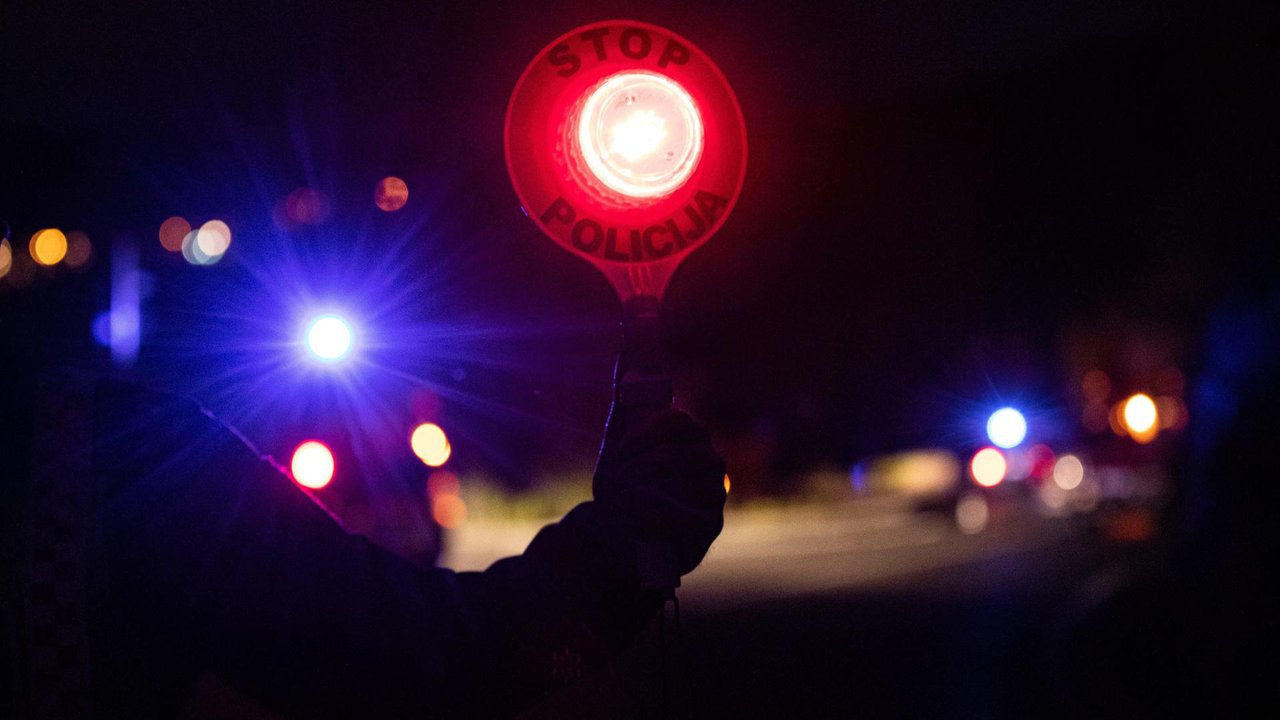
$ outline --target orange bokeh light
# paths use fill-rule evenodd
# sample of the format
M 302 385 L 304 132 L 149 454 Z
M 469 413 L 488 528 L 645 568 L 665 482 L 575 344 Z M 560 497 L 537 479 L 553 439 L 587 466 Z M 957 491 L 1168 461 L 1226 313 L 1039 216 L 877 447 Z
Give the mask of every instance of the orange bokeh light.
M 1125 400 L 1120 412 L 1120 418 L 1124 427 L 1135 441 L 1141 444 L 1150 443 L 1158 434 L 1160 429 L 1159 422 L 1159 414 L 1155 401 L 1148 395 L 1144 393 L 1137 393 Z
M 1123 416 L 1125 423 L 1131 431 L 1142 433 L 1148 431 L 1156 425 L 1158 418 L 1157 408 L 1151 397 L 1142 393 L 1138 393 L 1127 399 L 1123 409 Z
M 67 237 L 62 231 L 55 228 L 48 228 L 39 231 L 32 236 L 29 247 L 30 256 L 38 263 L 47 266 L 55 265 L 63 260 L 67 252 Z
M 12 266 L 13 258 L 11 247 L 7 239 L 0 240 L 0 278 L 5 277 L 9 272 Z
M 458 495 L 444 494 L 432 499 L 432 515 L 437 524 L 446 529 L 452 529 L 461 525 L 467 519 L 467 505 Z
M 402 208 L 407 202 L 409 191 L 406 183 L 398 177 L 388 176 L 379 181 L 375 189 L 374 197 L 376 206 L 386 212 L 393 212 Z

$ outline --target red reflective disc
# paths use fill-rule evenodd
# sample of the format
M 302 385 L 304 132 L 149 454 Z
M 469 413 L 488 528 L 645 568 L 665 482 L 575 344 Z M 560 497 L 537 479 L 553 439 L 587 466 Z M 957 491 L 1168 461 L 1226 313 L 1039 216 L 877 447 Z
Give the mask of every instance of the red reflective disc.
M 634 21 L 607 21 L 577 28 L 552 42 L 530 64 L 518 82 L 508 108 L 505 131 L 506 158 L 513 185 L 526 212 L 555 242 L 601 267 L 617 283 L 618 271 L 660 274 L 656 295 L 678 261 L 718 230 L 738 198 L 746 171 L 746 133 L 741 111 L 729 85 L 715 65 L 689 41 L 661 27 Z

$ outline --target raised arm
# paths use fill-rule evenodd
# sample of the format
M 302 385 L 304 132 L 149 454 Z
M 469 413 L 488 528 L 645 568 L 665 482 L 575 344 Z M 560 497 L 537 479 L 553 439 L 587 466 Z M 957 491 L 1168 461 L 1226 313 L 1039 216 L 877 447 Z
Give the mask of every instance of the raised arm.
M 659 608 L 659 595 L 641 588 L 636 578 L 634 545 L 637 535 L 669 537 L 678 550 L 686 571 L 696 565 L 721 527 L 723 465 L 701 429 L 681 413 L 664 413 L 626 436 L 597 471 L 627 502 L 582 503 L 559 522 L 542 529 L 522 555 L 502 560 L 481 574 L 419 568 L 358 536 L 350 535 L 227 428 L 186 401 L 113 384 L 101 386 L 95 400 L 95 472 L 105 490 L 101 507 L 100 603 L 94 625 L 106 631 L 95 666 L 116 705 L 138 703 L 128 689 L 143 686 L 179 687 L 197 672 L 212 671 L 274 710 L 297 716 L 493 715 L 514 712 L 605 659 L 629 642 Z

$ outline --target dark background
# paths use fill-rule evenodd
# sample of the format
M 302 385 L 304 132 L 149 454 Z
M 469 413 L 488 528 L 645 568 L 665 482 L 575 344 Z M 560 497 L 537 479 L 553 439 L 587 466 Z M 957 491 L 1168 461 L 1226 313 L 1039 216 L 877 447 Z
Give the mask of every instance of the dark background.
M 145 306 L 142 367 L 246 424 L 238 350 L 281 331 L 250 326 L 273 309 L 261 280 L 321 296 L 375 296 L 386 367 L 439 389 L 460 424 L 460 442 L 511 479 L 531 463 L 567 464 L 591 449 L 606 403 L 615 301 L 590 266 L 553 248 L 519 212 L 502 160 L 501 125 L 507 97 L 525 63 L 548 41 L 576 24 L 621 15 L 666 25 L 697 43 L 720 65 L 740 97 L 749 130 L 748 177 L 740 203 L 717 238 L 691 258 L 675 279 L 667 301 L 668 344 L 681 398 L 721 435 L 775 448 L 746 488 L 785 489 L 788 475 L 818 463 L 846 464 L 868 453 L 919 444 L 961 445 L 994 403 L 1017 401 L 1040 413 L 1052 438 L 1076 433 L 1068 413 L 1082 355 L 1124 377 L 1151 371 L 1116 361 L 1131 336 L 1154 337 L 1165 365 L 1185 362 L 1208 306 L 1275 230 L 1274 113 L 1265 109 L 1274 54 L 1274 18 L 1263 6 L 1172 3 L 783 4 L 746 10 L 736 3 L 638 3 L 620 9 L 583 3 L 487 4 L 265 2 L 250 4 L 6 4 L 3 15 L 0 205 L 20 251 L 38 227 L 84 228 L 102 249 L 123 234 L 138 237 L 155 290 Z M 186 267 L 155 243 L 155 228 L 169 214 L 227 219 L 237 236 L 229 260 L 212 269 Z M 285 236 L 270 223 L 272 204 L 300 185 L 325 192 L 334 207 L 325 225 Z M 412 202 L 397 216 L 378 217 L 369 190 L 385 174 L 406 178 Z M 73 278 L 98 305 L 105 303 L 104 282 Z M 283 403 L 256 410 L 267 417 L 288 411 Z
M 96 252 L 88 270 L 16 269 L 0 281 L 0 369 L 9 381 L 35 368 L 108 362 L 89 330 L 109 302 L 112 249 L 137 242 L 145 283 L 141 355 L 123 374 L 197 398 L 280 458 L 304 437 L 323 435 L 340 457 L 338 487 L 349 455 L 367 467 L 361 492 L 421 491 L 423 469 L 408 457 L 415 480 L 404 480 L 404 432 L 412 420 L 439 419 L 455 444 L 451 466 L 524 487 L 543 474 L 589 469 L 608 407 L 619 310 L 609 287 L 589 265 L 555 247 L 521 214 L 503 162 L 502 115 L 520 72 L 547 42 L 579 24 L 623 16 L 667 26 L 703 48 L 735 87 L 747 121 L 750 156 L 743 196 L 722 230 L 678 271 L 666 300 L 665 340 L 679 401 L 709 427 L 734 476 L 733 498 L 798 491 L 805 473 L 923 444 L 972 451 L 992 408 L 1014 403 L 1030 417 L 1033 442 L 1088 448 L 1111 463 L 1156 461 L 1178 480 L 1158 543 L 1120 551 L 1103 540 L 989 558 L 896 585 L 749 607 L 703 608 L 704 684 L 727 713 L 822 716 L 832 705 L 881 715 L 1094 716 L 1182 709 L 1186 692 L 1214 708 L 1229 681 L 1271 682 L 1244 650 L 1274 654 L 1274 598 L 1259 590 L 1274 553 L 1274 389 L 1278 209 L 1275 9 L 1268 3 L 776 3 L 452 3 L 70 4 L 11 2 L 0 5 L 0 220 L 20 261 L 32 232 L 48 226 L 87 232 Z M 1186 374 L 1193 430 L 1163 437 L 1137 457 L 1105 457 L 1122 441 L 1080 427 L 1080 377 L 1095 367 L 1112 376 L 1114 400 L 1153 386 L 1169 367 Z M 307 311 L 337 303 L 357 318 L 360 361 L 332 374 L 302 360 L 296 339 Z M 169 215 L 227 220 L 235 237 L 225 260 L 194 268 L 156 243 L 156 228 Z M 272 214 L 297 187 L 318 189 L 332 205 L 324 224 L 281 229 Z M 409 205 L 392 214 L 373 207 L 373 185 L 390 174 L 408 182 Z M 1100 689 L 1064 708 L 1062 687 L 1102 678 Z M 653 678 L 638 673 L 622 678 L 646 698 Z M 1081 596 L 1098 606 L 1061 621 Z

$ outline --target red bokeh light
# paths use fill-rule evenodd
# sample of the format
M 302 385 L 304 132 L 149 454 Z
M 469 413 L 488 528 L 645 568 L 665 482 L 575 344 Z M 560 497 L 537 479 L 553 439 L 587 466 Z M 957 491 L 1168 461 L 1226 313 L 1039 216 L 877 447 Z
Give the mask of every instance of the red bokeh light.
M 458 495 L 460 492 L 460 481 L 457 475 L 451 471 L 443 470 L 434 472 L 428 477 L 427 486 L 428 496 L 433 499 L 446 495 Z
M 292 477 L 299 485 L 312 489 L 319 489 L 328 485 L 334 476 L 336 466 L 334 457 L 330 449 L 322 442 L 315 440 L 308 440 L 298 445 L 293 454 L 290 466 Z
M 185 218 L 178 216 L 168 217 L 160 226 L 158 233 L 159 241 L 167 251 L 176 253 L 182 251 L 183 241 L 192 229 L 190 224 Z
M 987 447 L 977 451 L 970 462 L 969 469 L 974 482 L 983 487 L 994 487 L 1003 481 L 1008 471 L 1008 463 L 1003 452 L 993 447 Z

